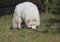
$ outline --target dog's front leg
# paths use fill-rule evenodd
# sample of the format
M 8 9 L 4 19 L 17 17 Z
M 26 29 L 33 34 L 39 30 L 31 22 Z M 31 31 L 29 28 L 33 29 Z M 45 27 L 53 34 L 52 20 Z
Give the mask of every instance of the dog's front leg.
M 21 23 L 19 23 L 17 25 L 19 30 L 20 28 L 21 30 Z

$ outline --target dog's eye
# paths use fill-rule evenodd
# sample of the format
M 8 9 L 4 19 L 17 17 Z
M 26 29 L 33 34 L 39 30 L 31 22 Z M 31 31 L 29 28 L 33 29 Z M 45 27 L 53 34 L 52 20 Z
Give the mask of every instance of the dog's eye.
M 28 19 L 28 24 L 30 22 Z
M 37 21 L 35 19 L 32 21 Z

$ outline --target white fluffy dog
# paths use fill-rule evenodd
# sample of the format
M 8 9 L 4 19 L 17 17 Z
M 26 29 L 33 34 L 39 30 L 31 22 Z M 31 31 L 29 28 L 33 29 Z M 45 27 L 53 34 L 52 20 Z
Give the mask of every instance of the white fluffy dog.
M 13 28 L 17 28 L 21 29 L 21 24 L 23 20 L 25 24 L 28 28 L 36 29 L 37 28 L 35 27 L 40 25 L 40 20 L 39 13 L 38 9 L 36 5 L 30 2 L 24 2 L 19 4 L 15 7 L 13 20 L 12 22 L 12 26 Z

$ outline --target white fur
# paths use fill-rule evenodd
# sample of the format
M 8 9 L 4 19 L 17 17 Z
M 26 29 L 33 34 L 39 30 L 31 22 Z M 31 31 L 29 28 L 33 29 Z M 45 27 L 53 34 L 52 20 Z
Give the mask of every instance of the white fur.
M 39 13 L 38 9 L 36 5 L 30 2 L 23 2 L 25 3 L 21 3 L 17 5 L 16 6 L 14 12 L 14 18 L 13 16 L 12 27 L 14 28 L 18 28 L 16 27 L 21 28 L 21 24 L 23 20 L 24 21 L 26 26 L 29 27 L 31 23 L 30 24 L 26 22 L 29 20 L 35 19 L 37 21 L 32 23 L 32 24 L 35 23 L 35 26 L 38 26 L 40 25 L 40 20 Z M 34 26 L 32 26 L 32 30 L 33 28 Z M 36 28 L 35 27 L 35 29 L 36 29 Z

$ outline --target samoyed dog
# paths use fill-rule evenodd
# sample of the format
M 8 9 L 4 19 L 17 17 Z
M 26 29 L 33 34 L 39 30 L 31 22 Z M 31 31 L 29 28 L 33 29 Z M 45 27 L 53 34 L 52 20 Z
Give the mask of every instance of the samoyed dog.
M 40 20 L 39 13 L 38 9 L 36 5 L 30 2 L 25 2 L 21 3 L 17 5 L 16 6 L 14 12 L 14 16 L 12 22 L 12 28 L 17 28 L 21 29 L 22 27 L 21 28 L 21 24 L 24 20 L 25 25 L 29 28 L 36 29 L 36 27 L 40 25 Z

